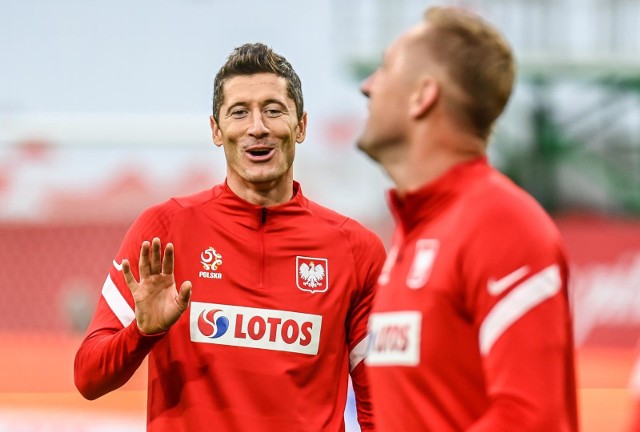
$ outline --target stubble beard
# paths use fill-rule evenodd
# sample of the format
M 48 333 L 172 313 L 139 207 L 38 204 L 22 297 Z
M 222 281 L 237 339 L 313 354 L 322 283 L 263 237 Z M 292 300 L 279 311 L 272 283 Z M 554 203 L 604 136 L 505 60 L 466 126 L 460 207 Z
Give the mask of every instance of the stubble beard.
M 376 148 L 379 148 L 380 143 L 378 143 L 371 139 L 367 139 L 367 135 L 365 130 L 356 142 L 357 148 L 375 162 L 380 163 L 380 162 Z

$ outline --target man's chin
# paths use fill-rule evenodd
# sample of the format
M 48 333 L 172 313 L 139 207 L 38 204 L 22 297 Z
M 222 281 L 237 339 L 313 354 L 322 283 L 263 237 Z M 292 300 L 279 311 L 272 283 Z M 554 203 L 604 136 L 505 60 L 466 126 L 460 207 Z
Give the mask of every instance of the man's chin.
M 261 184 L 271 184 L 280 180 L 285 177 L 285 173 L 281 173 L 276 171 L 272 171 L 268 171 L 256 172 L 249 172 L 245 173 L 245 180 L 256 185 Z
M 278 180 L 278 176 L 266 175 L 258 175 L 254 176 L 248 176 L 247 181 L 253 184 L 258 185 L 269 185 Z
M 360 136 L 356 142 L 357 148 L 364 153 L 370 158 L 378 163 L 378 159 L 373 151 L 372 152 L 373 148 L 372 143 L 371 143 L 367 141 L 365 136 Z

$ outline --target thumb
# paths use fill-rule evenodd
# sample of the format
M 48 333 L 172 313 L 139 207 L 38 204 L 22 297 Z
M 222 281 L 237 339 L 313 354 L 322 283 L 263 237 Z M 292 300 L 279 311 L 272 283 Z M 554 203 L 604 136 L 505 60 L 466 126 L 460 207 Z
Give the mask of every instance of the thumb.
M 192 285 L 190 281 L 186 281 L 182 283 L 176 300 L 178 304 L 183 311 L 188 307 L 192 291 Z

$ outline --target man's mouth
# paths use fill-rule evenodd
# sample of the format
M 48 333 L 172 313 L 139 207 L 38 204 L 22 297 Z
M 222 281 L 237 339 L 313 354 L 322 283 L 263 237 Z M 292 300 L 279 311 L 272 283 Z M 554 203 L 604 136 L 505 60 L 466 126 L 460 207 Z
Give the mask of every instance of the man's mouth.
M 246 150 L 246 152 L 251 160 L 256 161 L 264 161 L 268 160 L 272 157 L 275 152 L 275 148 L 265 147 L 257 147 Z

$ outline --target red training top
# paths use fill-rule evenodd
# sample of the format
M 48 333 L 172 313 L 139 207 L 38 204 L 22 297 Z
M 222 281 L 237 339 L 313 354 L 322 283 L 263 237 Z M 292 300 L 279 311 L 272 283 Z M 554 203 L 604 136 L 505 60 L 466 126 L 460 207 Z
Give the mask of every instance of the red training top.
M 75 359 L 75 384 L 86 398 L 95 399 L 123 385 L 149 354 L 148 430 L 154 432 L 205 431 L 343 431 L 349 373 L 356 393 L 359 422 L 364 430 L 374 430 L 363 359 L 366 349 L 367 324 L 376 280 L 385 255 L 380 239 L 356 222 L 307 200 L 296 182 L 294 198 L 285 204 L 267 208 L 257 207 L 237 197 L 225 184 L 189 197 L 173 199 L 144 211 L 128 231 L 105 282 L 95 315 Z M 171 241 L 175 248 L 175 277 L 178 288 L 185 279 L 193 283 L 190 307 L 166 334 L 151 336 L 142 335 L 136 326 L 132 296 L 119 269 L 122 258 L 127 258 L 137 279 L 141 242 L 159 237 L 164 245 Z
M 377 431 L 385 432 L 451 432 L 455 431 L 484 432 L 577 432 L 576 395 L 571 325 L 567 297 L 567 263 L 558 231 L 551 220 L 532 198 L 480 158 L 454 167 L 439 178 L 401 200 L 395 194 L 390 194 L 391 208 L 398 222 L 393 243 L 381 275 L 370 323 L 371 345 L 367 359 Z

